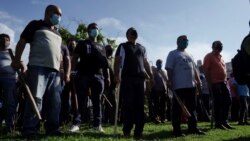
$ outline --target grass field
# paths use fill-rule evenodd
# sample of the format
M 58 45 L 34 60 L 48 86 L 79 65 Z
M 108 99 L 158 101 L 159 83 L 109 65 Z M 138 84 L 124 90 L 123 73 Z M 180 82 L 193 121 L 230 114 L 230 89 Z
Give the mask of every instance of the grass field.
M 158 141 L 156 140 L 186 141 L 184 140 L 191 141 L 250 141 L 250 126 L 240 126 L 235 122 L 231 122 L 230 124 L 237 128 L 236 129 L 230 130 L 210 129 L 210 123 L 204 122 L 198 124 L 199 128 L 206 132 L 206 135 L 201 135 L 203 136 L 189 134 L 185 137 L 174 138 L 172 135 L 172 127 L 170 121 L 165 124 L 158 124 L 158 125 L 151 123 L 146 123 L 144 128 L 143 137 L 141 140 L 153 140 Z M 116 136 L 113 135 L 113 126 L 109 125 L 104 125 L 105 133 L 103 134 L 96 133 L 92 131 L 88 124 L 83 124 L 80 129 L 80 133 L 70 133 L 66 130 L 68 130 L 68 126 L 63 126 L 61 130 L 63 134 L 59 137 L 52 137 L 44 136 L 42 132 L 40 140 L 49 141 L 106 141 L 110 141 L 114 140 L 121 141 L 125 141 L 134 140 L 133 137 L 129 138 L 124 138 L 122 135 L 122 129 L 119 125 L 118 131 L 118 135 Z M 5 134 L 1 134 L 0 141 L 14 141 L 23 140 L 20 135 L 20 133 L 16 131 L 17 132 Z M 182 127 L 184 133 L 186 133 L 187 128 L 186 124 L 183 124 Z

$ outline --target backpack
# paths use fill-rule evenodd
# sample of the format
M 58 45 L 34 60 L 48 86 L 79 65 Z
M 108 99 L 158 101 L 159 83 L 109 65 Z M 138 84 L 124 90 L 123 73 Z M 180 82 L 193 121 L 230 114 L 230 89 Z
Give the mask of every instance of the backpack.
M 239 50 L 238 50 L 237 54 L 233 57 L 231 61 L 232 65 L 232 68 L 234 77 L 238 84 L 243 85 L 248 83 L 249 81 L 250 83 L 250 55 L 248 55 L 245 49 L 247 45 L 248 47 L 247 41 L 248 43 L 250 39 L 250 35 L 249 35 L 245 37 L 241 45 L 241 49 Z

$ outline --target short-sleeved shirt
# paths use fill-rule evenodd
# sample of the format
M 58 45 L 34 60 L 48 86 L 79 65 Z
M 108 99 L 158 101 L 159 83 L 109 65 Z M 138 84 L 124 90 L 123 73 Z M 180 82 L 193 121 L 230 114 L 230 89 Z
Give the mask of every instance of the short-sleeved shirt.
M 152 70 L 154 77 L 155 82 L 152 89 L 156 91 L 162 91 L 160 92 L 165 91 L 166 91 L 167 76 L 165 72 L 161 69 L 157 69 L 156 67 L 152 66 Z
M 82 74 L 91 75 L 98 74 L 102 73 L 102 70 L 108 68 L 108 62 L 106 56 L 106 52 L 105 48 L 101 45 L 92 43 L 93 42 L 88 39 L 87 40 L 83 40 L 79 41 L 74 51 L 74 54 L 76 54 L 80 56 L 80 61 L 78 65 L 77 66 L 77 70 L 81 72 Z
M 11 68 L 11 63 L 12 61 L 8 50 L 3 50 L 5 51 L 0 51 L 0 78 L 16 79 L 16 73 L 12 67 Z
M 145 78 L 145 72 L 144 63 L 144 59 L 146 59 L 146 50 L 142 45 L 138 43 L 134 44 L 129 42 L 127 42 L 119 45 L 117 50 L 115 56 L 120 56 L 121 47 L 122 49 L 123 47 L 125 54 L 123 64 L 123 66 L 121 76 L 122 78 L 126 77 Z
M 204 62 L 203 66 L 206 72 L 207 73 L 209 74 L 211 83 L 216 83 L 225 82 L 226 80 L 226 67 L 221 55 L 216 55 L 216 54 L 212 52 L 208 54 L 207 54 L 204 59 Z
M 61 59 L 62 61 L 61 49 L 62 39 L 58 31 L 57 30 L 53 30 L 48 27 L 51 27 L 42 20 L 33 20 L 28 24 L 24 30 L 21 35 L 21 38 L 25 40 L 28 43 L 30 43 L 30 46 L 29 61 L 28 65 L 38 66 L 51 68 L 59 71 L 60 65 Z
M 60 69 L 64 69 L 63 63 L 64 64 L 63 62 L 65 58 L 66 60 L 66 57 L 70 57 L 70 54 L 68 49 L 67 46 L 63 45 L 61 47 L 61 52 L 63 60 L 62 61 L 60 67 Z
M 195 73 L 196 69 L 195 64 L 192 57 L 188 53 L 184 51 L 180 51 L 177 49 L 172 51 L 168 54 L 166 62 L 165 69 L 171 69 L 172 71 L 172 86 L 174 90 L 178 89 L 187 88 L 191 88 L 195 87 Z
M 249 94 L 249 90 L 247 85 L 242 85 L 238 84 L 235 80 L 233 80 L 233 84 L 236 85 L 238 95 L 241 96 L 247 96 L 248 98 Z

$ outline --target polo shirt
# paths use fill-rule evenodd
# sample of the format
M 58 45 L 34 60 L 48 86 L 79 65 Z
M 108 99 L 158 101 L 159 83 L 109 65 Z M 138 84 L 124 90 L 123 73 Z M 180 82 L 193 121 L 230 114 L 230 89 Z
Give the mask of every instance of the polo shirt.
M 215 83 L 224 82 L 226 81 L 226 67 L 221 55 L 216 55 L 216 54 L 212 52 L 210 54 L 209 52 L 206 56 L 205 55 L 204 62 L 203 66 L 206 72 L 207 73 L 209 74 L 211 83 Z

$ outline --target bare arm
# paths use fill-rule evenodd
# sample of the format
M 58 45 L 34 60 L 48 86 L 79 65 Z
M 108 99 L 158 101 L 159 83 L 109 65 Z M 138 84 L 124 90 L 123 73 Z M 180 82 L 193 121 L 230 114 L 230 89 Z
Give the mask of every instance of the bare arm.
M 145 57 L 144 59 L 144 63 L 145 69 L 151 80 L 152 78 L 153 80 L 153 75 L 152 70 L 149 63 Z
M 65 56 L 67 57 L 64 57 L 63 61 L 64 71 L 65 75 L 64 73 L 64 80 L 67 82 L 71 81 L 70 80 L 70 75 L 71 67 L 70 56 Z
M 172 78 L 173 74 L 173 70 L 169 68 L 166 68 L 167 73 L 168 77 L 168 82 L 167 80 L 168 84 L 167 82 L 169 88 L 172 89 L 172 85 L 173 79 Z

